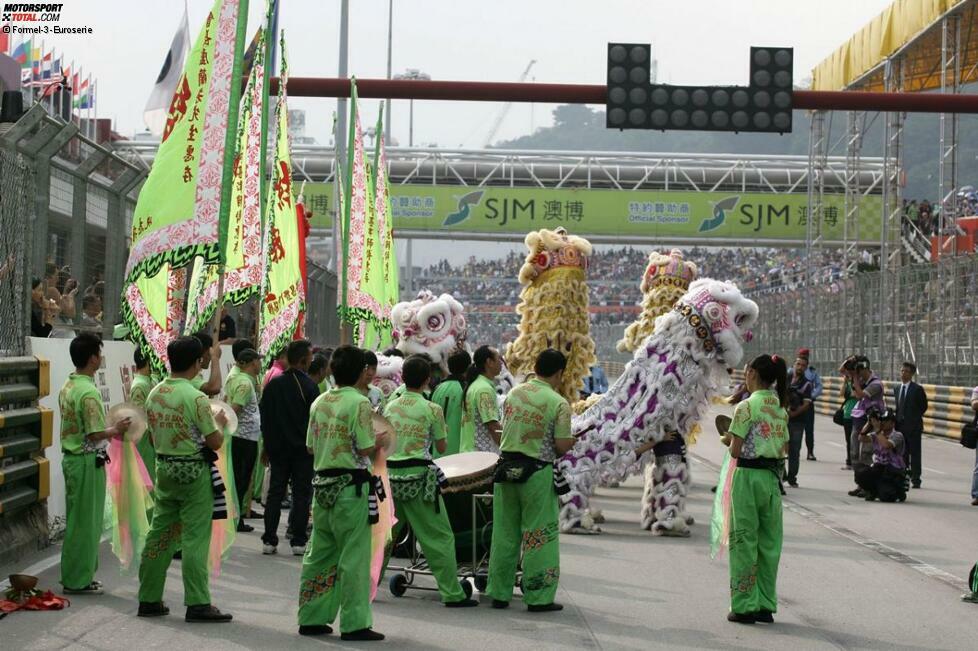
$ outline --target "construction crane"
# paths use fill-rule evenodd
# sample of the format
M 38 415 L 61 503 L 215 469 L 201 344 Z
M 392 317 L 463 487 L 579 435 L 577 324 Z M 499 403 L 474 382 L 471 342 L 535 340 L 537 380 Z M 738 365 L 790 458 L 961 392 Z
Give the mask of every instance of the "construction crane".
M 512 106 L 512 102 L 507 102 L 500 110 L 484 143 L 484 148 L 488 148 L 491 144 L 504 120 Z M 519 78 L 518 82 L 524 82 L 527 78 L 532 68 L 537 61 L 531 59 Z

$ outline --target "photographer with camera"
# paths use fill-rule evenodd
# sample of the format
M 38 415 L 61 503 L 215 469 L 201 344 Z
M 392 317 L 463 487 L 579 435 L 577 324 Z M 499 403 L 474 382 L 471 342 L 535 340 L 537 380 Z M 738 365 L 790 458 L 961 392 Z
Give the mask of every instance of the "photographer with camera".
M 905 440 L 903 434 L 895 430 L 896 418 L 895 412 L 888 409 L 882 410 L 873 409 L 868 412 L 870 432 L 860 435 L 862 447 L 872 449 L 872 466 L 857 469 L 855 473 L 856 482 L 864 492 L 866 501 L 872 501 L 878 499 L 882 502 L 902 502 L 906 500 L 906 463 L 904 459 Z
M 853 381 L 853 394 L 858 401 L 852 410 L 852 430 L 850 454 L 854 470 L 856 474 L 872 464 L 873 451 L 871 446 L 862 445 L 861 435 L 869 433 L 868 413 L 874 409 L 881 413 L 886 409 L 884 398 L 884 389 L 882 381 L 870 368 L 870 361 L 865 355 L 851 356 L 853 369 L 851 377 Z M 857 483 L 857 488 L 847 493 L 854 497 L 866 497 L 866 493 Z
M 843 385 L 838 395 L 843 399 L 843 403 L 834 421 L 844 429 L 846 457 L 844 470 L 852 470 L 852 443 L 851 438 L 853 425 L 852 412 L 858 401 L 854 394 L 855 356 L 846 359 L 838 370 L 843 379 Z

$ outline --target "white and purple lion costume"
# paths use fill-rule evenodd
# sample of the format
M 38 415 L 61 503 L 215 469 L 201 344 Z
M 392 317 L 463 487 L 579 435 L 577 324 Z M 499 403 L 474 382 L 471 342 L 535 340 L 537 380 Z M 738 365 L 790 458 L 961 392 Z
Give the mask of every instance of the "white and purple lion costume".
M 637 463 L 650 462 L 650 458 L 636 459 L 634 449 L 645 442 L 662 443 L 671 432 L 688 433 L 706 411 L 712 398 L 719 395 L 727 380 L 726 368 L 739 366 L 743 355 L 743 343 L 751 339 L 750 329 L 757 320 L 758 308 L 754 302 L 744 297 L 734 284 L 705 278 L 693 282 L 674 308 L 657 319 L 653 333 L 646 338 L 621 376 L 601 399 L 572 421 L 572 429 L 578 440 L 573 448 L 557 464 L 572 489 L 564 496 L 560 521 L 562 531 L 592 528 L 593 522 L 588 511 L 589 499 L 598 485 L 623 480 L 633 472 Z M 656 502 L 656 521 L 662 527 L 685 527 L 683 478 L 667 476 L 669 469 L 664 467 L 662 500 Z
M 426 354 L 447 373 L 447 359 L 458 350 L 464 348 L 467 331 L 467 326 L 462 304 L 447 292 L 437 296 L 427 290 L 422 290 L 415 300 L 400 302 L 394 305 L 391 311 L 392 332 L 396 348 L 407 357 L 416 354 Z M 373 383 L 388 397 L 402 382 L 401 373 L 404 357 L 378 355 L 378 371 Z

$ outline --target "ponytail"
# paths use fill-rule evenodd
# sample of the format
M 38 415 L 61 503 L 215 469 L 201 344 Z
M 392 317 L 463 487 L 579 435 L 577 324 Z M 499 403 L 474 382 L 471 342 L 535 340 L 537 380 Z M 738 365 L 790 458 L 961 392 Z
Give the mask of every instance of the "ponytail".
M 787 363 L 783 357 L 766 355 L 756 356 L 748 366 L 757 373 L 760 380 L 769 387 L 773 385 L 782 407 L 787 408 L 788 400 Z

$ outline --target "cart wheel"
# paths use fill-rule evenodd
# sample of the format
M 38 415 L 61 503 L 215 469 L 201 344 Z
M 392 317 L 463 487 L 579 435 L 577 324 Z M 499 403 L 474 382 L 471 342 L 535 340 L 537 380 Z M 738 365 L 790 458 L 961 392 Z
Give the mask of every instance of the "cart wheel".
M 396 597 L 402 597 L 406 592 L 408 583 L 406 575 L 401 574 L 396 574 L 391 577 L 389 583 L 389 589 L 392 595 Z
M 485 592 L 488 582 L 488 576 L 485 574 L 475 574 L 474 580 L 475 588 L 481 592 Z
M 473 587 L 471 581 L 464 579 L 459 582 L 462 589 L 465 595 L 465 599 L 471 599 L 473 592 Z

